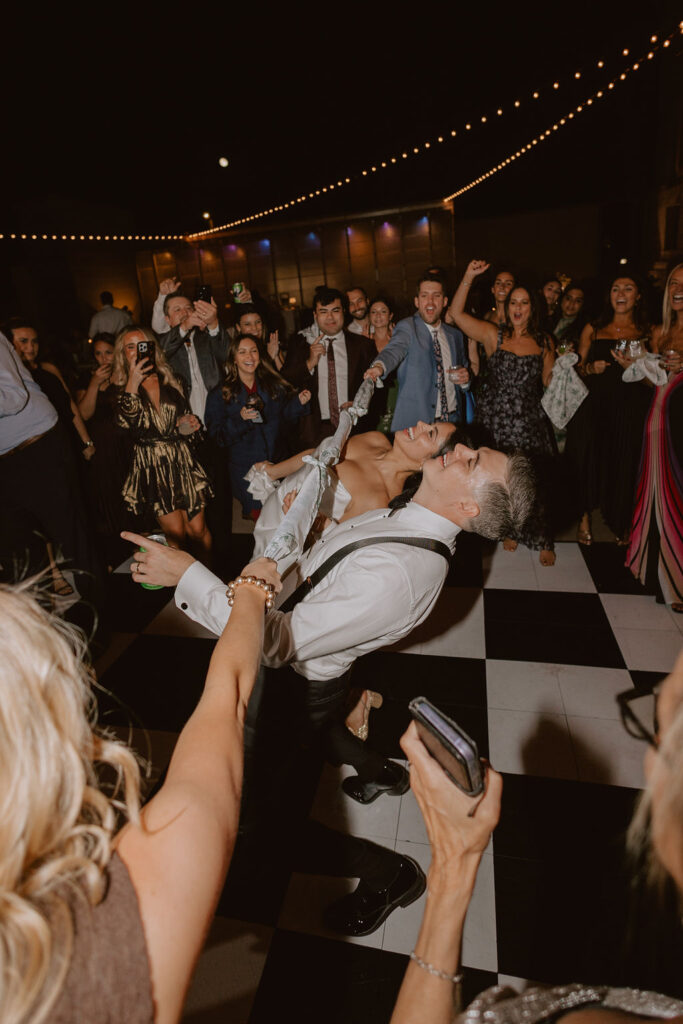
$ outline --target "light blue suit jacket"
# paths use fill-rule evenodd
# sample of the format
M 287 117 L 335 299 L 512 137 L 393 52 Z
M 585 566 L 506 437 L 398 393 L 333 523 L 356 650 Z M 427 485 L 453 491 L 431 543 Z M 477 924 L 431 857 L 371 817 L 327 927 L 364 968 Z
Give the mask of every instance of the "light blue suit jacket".
M 398 367 L 397 374 L 399 385 L 398 397 L 391 426 L 393 432 L 413 425 L 419 420 L 434 422 L 438 395 L 437 388 L 437 373 L 432 334 L 418 313 L 399 321 L 389 343 L 380 353 L 377 361 L 382 363 L 386 371 L 383 377 Z M 442 321 L 441 330 L 446 337 L 450 348 L 452 364 L 469 368 L 467 348 L 462 332 Z M 448 417 L 453 422 L 460 423 L 465 421 L 464 395 L 461 388 L 456 386 L 457 409 Z

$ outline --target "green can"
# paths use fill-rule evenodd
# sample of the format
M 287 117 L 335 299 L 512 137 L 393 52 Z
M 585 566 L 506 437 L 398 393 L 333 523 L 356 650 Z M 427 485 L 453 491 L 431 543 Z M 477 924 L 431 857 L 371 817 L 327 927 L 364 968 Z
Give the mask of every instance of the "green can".
M 162 533 L 155 533 L 147 535 L 148 539 L 155 542 L 168 545 L 165 535 Z M 139 584 L 145 589 L 152 590 L 164 589 L 163 585 L 156 585 L 144 583 Z M 143 547 L 139 547 L 139 551 L 143 552 L 147 550 Z

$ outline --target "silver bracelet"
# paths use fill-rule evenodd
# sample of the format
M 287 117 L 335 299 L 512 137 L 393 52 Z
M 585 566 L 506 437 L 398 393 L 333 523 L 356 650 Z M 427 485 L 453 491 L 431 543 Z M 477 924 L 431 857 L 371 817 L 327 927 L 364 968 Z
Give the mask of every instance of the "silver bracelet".
M 410 954 L 410 959 L 416 963 L 419 967 L 432 975 L 457 985 L 462 982 L 464 975 L 460 973 L 453 975 L 437 968 L 421 959 L 413 950 Z

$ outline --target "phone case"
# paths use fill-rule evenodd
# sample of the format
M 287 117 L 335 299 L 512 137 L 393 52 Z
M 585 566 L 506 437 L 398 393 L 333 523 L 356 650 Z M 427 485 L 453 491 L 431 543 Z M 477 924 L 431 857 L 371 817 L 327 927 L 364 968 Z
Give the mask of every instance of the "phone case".
M 423 697 L 419 697 L 410 702 L 409 709 L 418 726 L 418 731 L 427 749 L 455 785 L 469 796 L 477 796 L 484 791 L 484 778 L 476 744 L 456 723 Z M 428 718 L 422 708 L 426 707 L 442 723 L 454 733 L 462 749 L 458 749 L 452 741 Z

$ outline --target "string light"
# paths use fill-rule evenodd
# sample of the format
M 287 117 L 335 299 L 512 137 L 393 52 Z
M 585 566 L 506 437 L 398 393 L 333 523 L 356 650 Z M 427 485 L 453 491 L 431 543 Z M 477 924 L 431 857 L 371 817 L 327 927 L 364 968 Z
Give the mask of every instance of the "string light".
M 134 241 L 168 241 L 193 240 L 206 237 L 244 224 L 253 222 L 314 198 L 335 189 L 335 184 L 331 183 L 291 199 L 279 205 L 234 220 L 228 223 L 185 235 L 176 234 L 162 235 L 134 235 Z M 489 177 L 521 156 L 574 118 L 575 111 L 570 111 L 549 129 L 478 178 L 449 197 L 453 198 Z M 659 45 L 657 35 L 652 35 L 649 42 L 655 47 L 642 57 L 640 61 L 652 60 L 659 47 L 668 48 L 675 33 L 673 32 Z M 355 175 L 356 180 L 377 172 L 379 166 L 384 169 L 399 162 L 395 155 Z M 432 140 L 427 140 L 420 146 L 413 146 L 411 155 L 408 150 L 400 152 L 401 159 L 405 160 L 431 148 Z M 606 85 L 611 91 L 617 82 L 626 80 L 628 74 L 639 69 L 641 63 L 637 61 Z M 133 236 L 88 235 L 87 240 L 133 241 Z M 75 235 L 50 235 L 44 234 L 42 240 L 77 240 Z M 594 98 L 601 98 L 605 93 L 601 89 L 583 102 L 587 105 L 592 105 Z M 352 177 L 337 180 L 336 187 L 340 188 L 351 183 Z M 491 122 L 488 115 L 481 115 L 479 121 L 483 125 Z M 535 101 L 540 98 L 541 90 L 537 89 L 530 94 Z M 552 90 L 557 92 L 561 86 L 560 81 L 553 81 Z M 574 81 L 582 78 L 582 72 L 578 70 L 573 72 Z M 601 59 L 596 62 L 599 69 L 605 68 L 605 61 Z M 516 99 L 513 105 L 518 110 L 522 105 L 522 100 Z M 434 141 L 438 143 L 444 143 L 444 135 L 439 135 Z M 458 130 L 450 129 L 450 137 L 455 139 Z M 629 56 L 629 48 L 623 48 L 621 56 Z M 503 107 L 496 109 L 496 116 L 503 116 Z M 465 131 L 472 131 L 472 123 L 465 123 Z M 29 238 L 26 234 L 19 236 L 12 234 L 9 238 Z M 582 112 L 584 106 L 580 105 L 575 108 L 576 113 Z M 211 216 L 204 212 L 203 217 L 208 221 Z M 79 240 L 86 241 L 86 236 L 81 235 Z M 683 32 L 683 21 L 678 27 Z M 39 236 L 34 234 L 30 237 L 35 240 Z M 3 239 L 8 236 L 0 235 Z
M 523 147 L 467 184 L 448 196 L 444 197 L 443 202 L 447 203 L 475 187 L 482 182 L 486 180 L 516 159 L 522 154 L 528 152 L 551 135 L 552 131 L 556 131 L 569 120 L 573 119 L 575 114 L 580 114 L 586 106 L 591 106 L 596 98 L 600 98 L 605 94 L 600 90 L 588 97 L 572 111 L 558 122 L 553 124 L 551 129 L 547 129 L 529 142 Z M 641 63 L 637 61 L 620 74 L 618 78 L 608 83 L 608 88 L 612 90 L 618 81 L 624 81 L 629 73 L 639 69 Z M 628 50 L 623 50 L 624 55 L 628 55 Z M 670 41 L 670 37 L 663 45 Z

